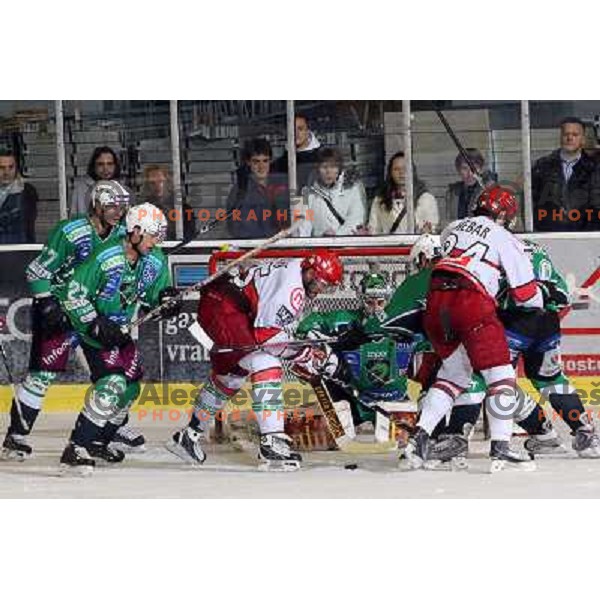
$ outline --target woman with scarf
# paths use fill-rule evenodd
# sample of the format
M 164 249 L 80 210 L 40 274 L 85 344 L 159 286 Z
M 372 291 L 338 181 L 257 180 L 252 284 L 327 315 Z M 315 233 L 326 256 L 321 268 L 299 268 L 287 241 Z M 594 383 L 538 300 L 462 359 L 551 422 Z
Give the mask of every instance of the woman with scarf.
M 404 152 L 400 151 L 393 155 L 388 162 L 385 182 L 379 195 L 375 197 L 372 204 L 369 218 L 368 229 L 371 234 L 387 234 L 410 233 L 408 229 L 407 210 L 405 198 L 406 191 L 405 180 L 406 162 Z M 415 233 L 437 233 L 439 228 L 439 215 L 438 206 L 434 196 L 427 191 L 426 185 L 417 175 L 416 168 L 413 164 L 413 177 L 415 229 Z

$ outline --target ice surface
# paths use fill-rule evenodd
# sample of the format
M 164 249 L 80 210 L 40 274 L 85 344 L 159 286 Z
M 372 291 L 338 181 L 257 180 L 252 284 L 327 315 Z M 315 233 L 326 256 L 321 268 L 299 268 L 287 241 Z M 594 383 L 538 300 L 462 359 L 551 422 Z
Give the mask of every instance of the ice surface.
M 403 472 L 398 469 L 396 453 L 358 455 L 335 452 L 304 453 L 305 468 L 296 473 L 266 473 L 258 471 L 253 457 L 228 445 L 208 445 L 208 461 L 201 467 L 186 466 L 163 448 L 163 444 L 178 424 L 168 419 L 138 423 L 134 418 L 132 424 L 142 429 L 148 441 L 148 452 L 137 455 L 129 455 L 121 465 L 99 467 L 90 478 L 60 477 L 58 466 L 59 457 L 75 418 L 73 414 L 42 414 L 31 437 L 35 456 L 24 463 L 0 462 L 0 497 L 39 498 L 495 498 L 600 498 L 600 460 L 582 460 L 573 455 L 538 458 L 536 472 L 504 472 L 492 475 L 487 473 L 486 442 L 474 441 L 472 445 L 473 455 L 469 472 Z M 0 418 L 2 435 L 6 428 L 8 416 L 4 413 Z M 356 470 L 343 469 L 349 463 L 359 464 Z M 570 448 L 570 440 L 561 426 L 561 434 Z

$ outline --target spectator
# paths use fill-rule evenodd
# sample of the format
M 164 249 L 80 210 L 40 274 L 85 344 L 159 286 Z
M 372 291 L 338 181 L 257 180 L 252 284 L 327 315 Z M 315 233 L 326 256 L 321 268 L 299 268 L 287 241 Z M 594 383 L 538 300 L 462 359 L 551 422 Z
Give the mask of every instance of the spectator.
M 243 153 L 243 163 L 237 172 L 237 182 L 230 191 L 227 201 L 227 211 L 234 211 L 227 221 L 229 233 L 235 239 L 270 237 L 288 225 L 289 209 L 288 189 L 283 180 L 270 173 L 272 150 L 268 141 L 260 138 L 254 138 L 245 145 Z
M 295 114 L 295 138 L 297 169 L 297 187 L 300 192 L 308 185 L 312 183 L 311 178 L 317 163 L 318 153 L 321 146 L 319 141 L 311 130 L 308 119 L 304 114 Z M 273 163 L 273 169 L 275 172 L 288 174 L 288 154 L 286 150 L 282 156 Z
M 303 205 L 307 217 L 298 230 L 298 235 L 305 236 L 332 236 L 355 235 L 361 233 L 364 228 L 366 219 L 366 196 L 364 187 L 353 170 L 344 170 L 342 154 L 336 148 L 324 148 L 319 151 L 316 174 L 314 183 L 305 188 L 303 196 Z
M 405 199 L 406 190 L 405 181 L 406 162 L 404 152 L 400 151 L 393 155 L 388 162 L 385 181 L 379 195 L 374 198 L 369 216 L 368 231 L 372 234 L 385 234 L 408 233 L 407 209 Z M 437 203 L 434 196 L 427 191 L 426 184 L 418 177 L 416 166 L 413 164 L 413 195 L 415 199 L 415 228 L 417 233 L 427 232 L 432 233 L 437 232 L 439 225 L 439 216 Z
M 101 180 L 119 180 L 121 176 L 121 169 L 119 160 L 115 152 L 109 146 L 104 146 L 95 148 L 88 165 L 86 176 L 75 183 L 71 204 L 71 216 L 88 213 L 91 191 L 96 181 Z
M 0 155 L 0 244 L 35 243 L 35 222 L 37 215 L 38 194 L 34 186 L 25 182 L 18 171 L 16 156 L 11 150 L 1 150 Z
M 537 160 L 532 169 L 532 193 L 535 230 L 540 231 L 582 231 L 599 229 L 600 193 L 600 166 L 584 149 L 585 139 L 585 124 L 576 117 L 570 117 L 563 120 L 560 125 L 561 135 L 560 139 L 561 147 L 550 154 Z
M 456 220 L 467 217 L 470 213 L 470 208 L 481 193 L 481 188 L 463 155 L 459 153 L 454 162 L 460 181 L 450 184 L 446 192 L 445 199 L 443 227 Z M 489 170 L 485 169 L 485 160 L 481 152 L 475 148 L 466 148 L 466 154 L 479 172 L 484 185 L 497 181 L 497 175 Z
M 142 188 L 138 203 L 149 202 L 160 208 L 167 217 L 167 239 L 172 240 L 176 239 L 176 222 L 179 218 L 183 219 L 183 233 L 184 239 L 190 239 L 195 235 L 196 226 L 193 209 L 188 203 L 182 200 L 182 210 L 180 215 L 175 210 L 175 199 L 172 180 L 170 171 L 167 167 L 159 165 L 149 165 L 144 168 Z

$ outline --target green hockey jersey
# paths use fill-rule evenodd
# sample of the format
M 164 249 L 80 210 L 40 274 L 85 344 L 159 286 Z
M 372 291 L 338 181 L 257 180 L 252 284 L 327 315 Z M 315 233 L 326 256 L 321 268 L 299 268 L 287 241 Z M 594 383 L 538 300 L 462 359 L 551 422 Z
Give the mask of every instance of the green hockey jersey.
M 83 263 L 76 268 L 67 285 L 58 289 L 58 296 L 74 328 L 89 345 L 99 348 L 98 342 L 87 335 L 91 322 L 99 315 L 103 315 L 119 325 L 128 325 L 132 320 L 138 304 L 148 310 L 158 305 L 160 292 L 166 287 L 171 285 L 170 275 L 166 258 L 162 251 L 155 247 L 148 255 L 139 257 L 134 266 L 130 264 L 125 253 L 124 240 L 119 239 L 100 247 Z
M 414 353 L 433 352 L 431 344 L 426 337 L 422 322 L 432 271 L 431 269 L 422 269 L 418 273 L 408 276 L 397 289 L 386 308 L 387 319 L 382 326 L 383 330 L 393 333 L 404 333 L 414 336 Z M 467 393 L 479 393 L 485 391 L 486 387 L 483 379 L 479 374 L 475 374 Z
M 304 338 L 311 332 L 318 332 L 327 336 L 338 337 L 351 330 L 360 330 L 367 338 L 353 348 L 349 347 L 342 350 L 341 354 L 350 371 L 352 379 L 349 383 L 358 391 L 361 402 L 368 404 L 380 401 L 396 401 L 404 398 L 407 388 L 406 370 L 412 353 L 412 342 L 399 342 L 383 332 L 380 320 L 374 316 L 368 316 L 361 310 L 338 310 L 324 313 L 314 312 L 301 321 L 296 331 L 297 337 Z
M 86 260 L 96 249 L 104 244 L 109 244 L 125 236 L 125 228 L 121 225 L 114 227 L 106 238 L 102 238 L 98 235 L 94 226 L 89 217 L 82 216 L 59 222 L 50 233 L 48 241 L 38 256 L 27 266 L 26 277 L 30 291 L 33 296 L 41 296 L 56 293 L 58 289 L 64 287 L 73 274 L 75 268 Z
M 547 311 L 558 312 L 562 310 L 570 305 L 570 293 L 566 282 L 562 275 L 556 268 L 552 261 L 546 248 L 536 243 L 529 240 L 523 240 L 526 251 L 531 261 L 535 277 L 542 292 L 544 301 L 544 307 Z M 506 310 L 517 308 L 510 296 L 506 292 L 506 281 L 501 282 L 499 297 L 499 303 L 502 308 Z

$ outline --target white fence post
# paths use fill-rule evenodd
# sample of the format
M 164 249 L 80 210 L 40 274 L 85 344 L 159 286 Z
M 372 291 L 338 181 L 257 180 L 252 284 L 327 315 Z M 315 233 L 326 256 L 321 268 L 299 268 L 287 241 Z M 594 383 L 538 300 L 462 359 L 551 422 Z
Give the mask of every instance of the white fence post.
M 181 171 L 180 145 L 178 111 L 178 100 L 170 100 L 170 129 L 171 143 L 174 196 L 174 212 L 177 217 L 176 224 L 176 236 L 178 240 L 183 239 L 184 233 L 183 224 L 185 216 L 183 213 L 182 192 Z
M 68 218 L 67 192 L 66 169 L 65 147 L 64 136 L 64 125 L 63 100 L 55 100 L 55 107 L 56 137 L 57 164 L 58 168 L 59 211 L 61 220 Z

